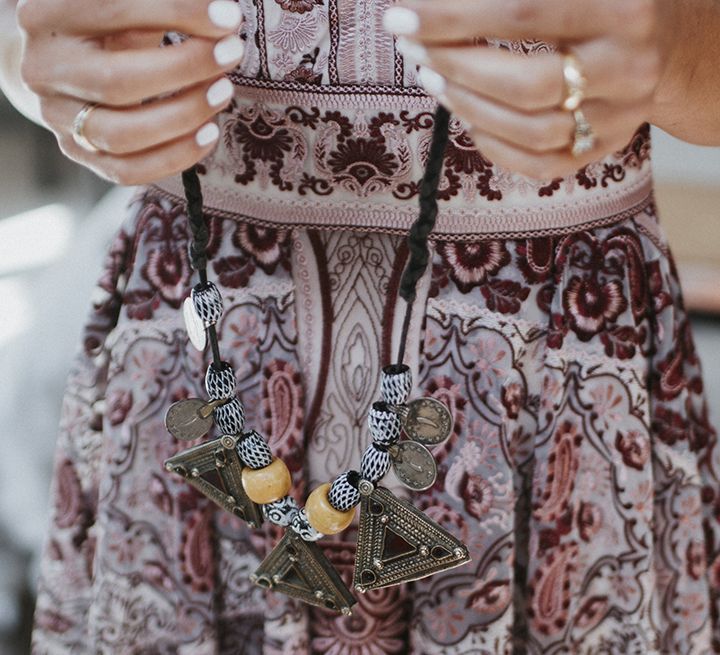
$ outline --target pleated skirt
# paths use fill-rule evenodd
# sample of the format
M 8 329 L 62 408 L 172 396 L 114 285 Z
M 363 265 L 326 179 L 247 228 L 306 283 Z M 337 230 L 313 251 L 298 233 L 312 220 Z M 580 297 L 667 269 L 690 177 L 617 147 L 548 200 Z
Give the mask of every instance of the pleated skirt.
M 137 196 L 109 251 L 66 390 L 52 485 L 52 509 L 42 563 L 33 640 L 34 655 L 78 653 L 109 654 L 419 655 L 664 653 L 696 655 L 720 651 L 718 592 L 720 588 L 720 448 L 709 420 L 701 371 L 673 260 L 652 204 L 601 227 L 536 238 L 436 241 L 413 308 L 407 359 L 414 373 L 413 397 L 431 396 L 449 405 L 454 419 L 452 436 L 434 451 L 440 475 L 428 492 L 410 492 L 389 475 L 383 483 L 465 542 L 472 562 L 419 581 L 360 594 L 351 617 L 338 616 L 256 587 L 248 579 L 282 534 L 270 523 L 253 531 L 162 468 L 165 459 L 189 446 L 170 437 L 162 421 L 169 404 L 184 397 L 204 397 L 203 377 L 210 355 L 193 350 L 183 327 L 181 305 L 195 281 L 188 259 L 184 207 L 150 187 Z M 233 365 L 248 427 L 259 430 L 292 471 L 295 497 L 301 502 L 313 487 L 358 464 L 368 439 L 367 409 L 379 396 L 380 367 L 394 360 L 405 306 L 396 294 L 408 251 L 402 237 L 374 232 L 268 228 L 229 217 L 210 217 L 209 275 L 222 291 L 226 308 L 218 328 L 222 356 Z M 352 577 L 357 524 L 319 544 L 349 585 Z

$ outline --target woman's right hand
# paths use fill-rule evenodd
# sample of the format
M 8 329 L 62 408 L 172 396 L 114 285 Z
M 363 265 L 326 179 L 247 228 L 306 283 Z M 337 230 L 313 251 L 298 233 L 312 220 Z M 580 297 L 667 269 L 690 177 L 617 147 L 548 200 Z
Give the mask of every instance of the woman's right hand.
M 239 64 L 244 46 L 237 33 L 243 17 L 235 0 L 117 0 L 19 0 L 17 18 L 25 39 L 20 73 L 26 85 L 39 96 L 43 120 L 54 133 L 64 154 L 112 182 L 126 185 L 145 184 L 186 169 L 210 153 L 217 142 L 218 130 L 212 118 L 231 102 L 232 85 L 224 74 Z M 91 152 L 76 143 L 72 133 L 73 120 L 87 102 L 99 103 L 84 122 L 84 135 L 100 152 Z M 165 31 L 176 31 L 191 36 L 180 44 L 158 47 Z

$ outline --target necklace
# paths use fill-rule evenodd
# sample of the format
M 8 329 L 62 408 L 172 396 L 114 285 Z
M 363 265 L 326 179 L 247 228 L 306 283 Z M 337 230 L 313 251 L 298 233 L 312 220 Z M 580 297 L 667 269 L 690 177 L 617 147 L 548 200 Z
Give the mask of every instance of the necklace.
M 203 204 L 199 178 L 194 167 L 182 173 L 190 228 L 189 258 L 200 279 L 182 306 L 190 342 L 201 351 L 210 343 L 212 358 L 204 380 L 209 400 L 185 399 L 172 404 L 164 420 L 169 432 L 178 440 L 195 440 L 207 434 L 214 421 L 223 435 L 183 451 L 165 461 L 165 470 L 179 475 L 212 501 L 257 529 L 265 519 L 286 529 L 283 537 L 250 578 L 255 584 L 349 616 L 355 598 L 316 542 L 327 534 L 337 534 L 351 525 L 357 505 L 360 509 L 353 588 L 360 592 L 415 580 L 470 562 L 467 546 L 407 501 L 398 498 L 379 483 L 392 466 L 402 484 L 418 492 L 433 486 L 438 470 L 429 448 L 443 442 L 451 434 L 452 416 L 444 405 L 431 397 L 408 401 L 412 386 L 411 370 L 403 363 L 416 285 L 427 268 L 429 257 L 428 240 L 437 216 L 437 191 L 448 134 L 449 113 L 440 105 L 436 111 L 428 161 L 420 187 L 420 215 L 407 234 L 410 257 L 400 284 L 400 295 L 407 303 L 396 363 L 382 368 L 379 400 L 370 407 L 367 427 L 372 438 L 361 458 L 360 471 L 346 471 L 311 492 L 302 508 L 289 493 L 292 484 L 287 465 L 273 455 L 265 439 L 256 430 L 246 430 L 243 406 L 235 394 L 235 378 L 231 366 L 221 358 L 215 326 L 222 316 L 223 304 L 219 288 L 206 277 L 208 232 L 202 211 Z

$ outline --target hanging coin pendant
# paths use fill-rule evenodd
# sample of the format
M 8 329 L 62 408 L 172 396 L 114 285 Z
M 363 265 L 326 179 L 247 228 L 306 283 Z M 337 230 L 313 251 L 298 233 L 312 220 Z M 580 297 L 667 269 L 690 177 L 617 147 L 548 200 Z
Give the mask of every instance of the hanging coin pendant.
M 188 296 L 183 303 L 183 314 L 186 330 L 191 343 L 198 351 L 203 351 L 207 342 L 207 337 L 204 324 L 202 320 L 198 315 L 195 309 L 192 299 Z
M 165 426 L 175 439 L 185 441 L 194 440 L 207 434 L 213 423 L 212 413 L 207 412 L 208 403 L 200 399 L 183 399 L 170 406 L 165 414 Z
M 426 490 L 434 484 L 437 476 L 437 466 L 434 458 L 430 451 L 423 445 L 414 441 L 401 441 L 389 449 L 392 458 L 392 462 L 395 473 L 400 482 L 411 489 L 418 491 Z
M 450 436 L 452 429 L 452 417 L 447 407 L 438 400 L 431 398 L 422 398 L 411 402 L 407 405 L 407 413 L 404 419 L 403 428 L 409 439 L 427 445 L 435 445 L 444 441 Z

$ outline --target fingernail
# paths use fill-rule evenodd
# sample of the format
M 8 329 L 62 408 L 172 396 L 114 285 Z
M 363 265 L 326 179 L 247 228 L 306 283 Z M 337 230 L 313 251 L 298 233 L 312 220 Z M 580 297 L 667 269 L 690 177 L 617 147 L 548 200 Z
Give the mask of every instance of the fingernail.
M 235 61 L 239 61 L 242 58 L 244 47 L 242 40 L 238 36 L 232 35 L 220 40 L 214 47 L 214 56 L 217 63 L 221 66 L 225 66 Z
M 421 67 L 418 72 L 419 81 L 425 90 L 431 95 L 437 97 L 443 95 L 446 89 L 446 82 L 443 76 L 427 67 Z
M 234 94 L 234 88 L 232 83 L 226 78 L 224 77 L 215 82 L 208 88 L 206 96 L 210 106 L 215 107 L 223 104 Z
M 409 35 L 414 33 L 418 30 L 420 23 L 418 15 L 412 10 L 402 7 L 391 7 L 384 12 L 383 19 L 383 26 L 386 31 L 397 34 Z
M 242 19 L 240 7 L 234 2 L 230 0 L 213 0 L 208 6 L 208 14 L 212 23 L 218 27 L 223 28 L 231 28 L 238 27 Z
M 423 46 L 404 37 L 398 37 L 397 42 L 397 48 L 407 59 L 420 64 L 424 64 L 428 62 L 428 58 L 427 49 Z
M 214 123 L 208 123 L 199 129 L 196 135 L 196 141 L 199 146 L 204 147 L 211 144 L 219 138 L 219 127 Z

